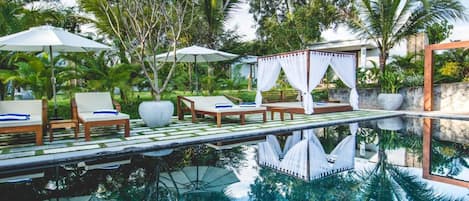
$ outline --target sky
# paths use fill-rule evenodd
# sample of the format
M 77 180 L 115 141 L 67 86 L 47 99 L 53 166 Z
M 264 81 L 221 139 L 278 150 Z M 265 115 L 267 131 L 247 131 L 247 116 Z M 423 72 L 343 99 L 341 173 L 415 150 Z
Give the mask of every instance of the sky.
M 242 41 L 249 41 L 255 39 L 256 24 L 252 16 L 249 12 L 248 0 L 240 0 L 240 3 L 236 9 L 231 13 L 229 18 L 225 25 L 225 29 L 236 30 L 237 33 L 242 36 Z M 340 26 L 334 30 L 330 29 L 323 32 L 323 36 L 326 41 L 339 40 L 357 39 L 345 26 Z M 469 22 L 458 21 L 453 23 L 454 24 L 454 28 L 449 38 L 443 42 L 448 42 L 451 40 L 469 40 Z M 76 0 L 60 0 L 64 6 L 76 6 Z M 405 49 L 404 45 L 400 45 L 394 49 L 395 54 L 400 54 L 405 53 Z M 469 10 L 469 0 L 460 0 L 467 9 Z
M 225 28 L 235 29 L 237 26 L 238 30 L 238 34 L 242 35 L 244 41 L 248 41 L 255 38 L 255 23 L 253 18 L 251 14 L 249 14 L 249 6 L 246 0 L 242 0 L 240 7 L 233 12 L 231 17 L 226 24 Z M 356 37 L 349 31 L 344 26 L 340 26 L 335 30 L 328 30 L 323 32 L 323 36 L 327 41 L 334 40 L 339 40 L 356 39 Z M 469 40 L 469 22 L 463 22 L 459 21 L 454 23 L 454 28 L 451 35 L 447 41 L 452 40 Z M 460 0 L 465 7 L 469 9 L 469 0 Z

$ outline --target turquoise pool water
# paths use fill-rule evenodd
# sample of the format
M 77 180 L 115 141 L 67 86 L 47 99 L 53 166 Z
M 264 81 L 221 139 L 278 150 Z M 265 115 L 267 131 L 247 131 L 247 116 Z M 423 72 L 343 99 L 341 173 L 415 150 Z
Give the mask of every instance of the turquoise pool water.
M 466 185 L 469 180 L 469 122 L 465 121 L 439 119 L 431 121 L 431 144 L 429 152 L 425 151 L 425 139 L 426 131 L 423 120 L 418 118 L 393 118 L 388 119 L 325 127 L 291 133 L 280 133 L 274 136 L 261 136 L 254 138 L 228 142 L 215 142 L 207 144 L 104 158 L 46 167 L 33 167 L 15 172 L 0 173 L 0 200 L 269 200 L 400 200 L 469 200 L 469 190 Z M 422 176 L 426 153 L 430 153 L 429 174 L 458 181 L 457 185 L 423 179 Z

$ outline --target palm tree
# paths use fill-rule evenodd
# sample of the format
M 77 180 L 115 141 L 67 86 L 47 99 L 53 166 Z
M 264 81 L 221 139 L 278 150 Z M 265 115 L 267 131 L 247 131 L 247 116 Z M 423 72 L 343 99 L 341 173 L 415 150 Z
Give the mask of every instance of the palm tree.
M 382 72 L 384 72 L 390 49 L 400 42 L 408 36 L 416 33 L 422 30 L 427 26 L 446 20 L 461 19 L 467 19 L 465 8 L 459 0 L 359 0 L 356 6 L 356 11 L 348 16 L 348 21 L 349 27 L 361 37 L 373 40 L 377 45 L 380 51 L 379 60 L 379 65 Z

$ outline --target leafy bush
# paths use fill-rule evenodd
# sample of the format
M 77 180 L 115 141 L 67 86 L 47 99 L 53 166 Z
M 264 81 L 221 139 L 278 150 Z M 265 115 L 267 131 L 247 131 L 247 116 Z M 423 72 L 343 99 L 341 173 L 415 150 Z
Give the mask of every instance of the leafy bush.
M 404 86 L 403 85 L 404 81 L 404 77 L 402 72 L 398 70 L 392 70 L 390 69 L 380 75 L 380 82 L 381 92 L 384 93 L 398 93 L 399 89 Z

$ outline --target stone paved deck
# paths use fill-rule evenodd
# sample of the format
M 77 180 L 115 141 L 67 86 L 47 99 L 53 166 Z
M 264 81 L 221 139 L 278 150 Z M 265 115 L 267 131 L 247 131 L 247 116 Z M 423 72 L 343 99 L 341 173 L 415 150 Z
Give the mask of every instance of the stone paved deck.
M 43 146 L 34 146 L 34 135 L 30 134 L 1 135 L 0 142 L 0 172 L 5 172 L 19 168 L 68 162 L 118 154 L 130 154 L 138 152 L 211 142 L 286 132 L 301 129 L 339 124 L 397 116 L 402 116 L 402 113 L 381 111 L 371 111 L 362 110 L 356 111 L 311 115 L 296 115 L 294 120 L 280 121 L 278 115 L 274 121 L 269 119 L 266 123 L 262 122 L 261 115 L 247 115 L 246 125 L 239 125 L 238 119 L 223 119 L 221 128 L 217 128 L 213 119 L 204 119 L 195 124 L 188 120 L 180 121 L 174 119 L 171 125 L 160 128 L 147 128 L 141 120 L 131 120 L 131 126 L 130 137 L 124 138 L 122 129 L 118 130 L 112 127 L 93 129 L 91 142 L 84 142 L 82 130 L 80 128 L 79 140 L 73 139 L 73 130 L 54 131 L 54 142 L 50 143 L 48 137 L 45 137 Z M 21 138 L 27 138 L 31 138 L 27 144 L 17 139 Z

